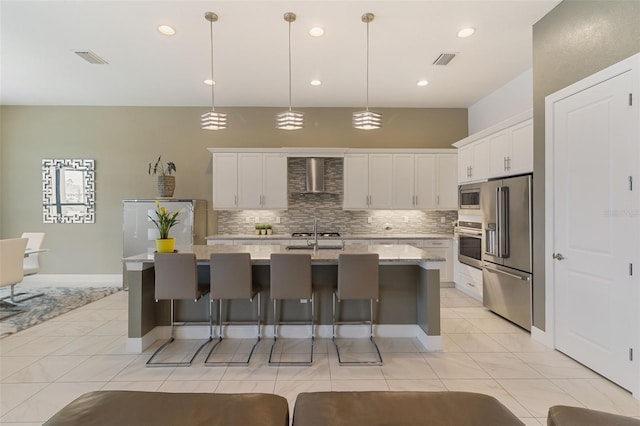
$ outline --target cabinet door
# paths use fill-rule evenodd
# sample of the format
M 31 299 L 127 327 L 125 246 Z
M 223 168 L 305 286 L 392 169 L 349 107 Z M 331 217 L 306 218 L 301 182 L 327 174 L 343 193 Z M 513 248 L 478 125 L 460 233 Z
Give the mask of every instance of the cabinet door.
M 437 176 L 436 155 L 432 154 L 415 154 L 415 189 L 416 201 L 415 208 L 422 209 L 431 209 L 436 208 L 437 190 Z
M 393 208 L 398 209 L 415 209 L 414 171 L 414 154 L 393 154 Z
M 436 195 L 436 208 L 444 210 L 458 210 L 458 203 L 457 166 L 458 162 L 457 155 L 453 154 L 442 154 L 436 156 L 437 162 L 437 173 L 436 180 L 437 184 Z
M 393 165 L 392 154 L 369 154 L 369 208 L 380 209 L 392 209 L 392 195 Z
M 502 131 L 488 137 L 489 151 L 489 176 L 494 177 L 503 176 L 508 174 L 508 162 L 511 156 L 511 143 L 510 132 Z
M 368 154 L 347 154 L 344 158 L 344 198 L 343 205 L 345 209 L 364 209 L 368 208 L 369 192 L 368 181 L 369 183 L 368 164 L 369 158 Z
M 528 120 L 511 128 L 511 135 L 512 149 L 511 156 L 508 161 L 509 170 L 509 174 L 513 175 L 518 174 L 533 172 L 533 120 Z
M 471 174 L 471 181 L 485 180 L 488 178 L 489 168 L 489 164 L 490 146 L 487 139 L 484 139 L 473 143 L 473 150 Z
M 458 149 L 458 183 L 464 183 L 468 182 L 472 180 L 471 175 L 471 168 L 473 165 L 473 145 L 468 145 Z
M 238 175 L 238 157 L 237 153 L 214 153 L 212 157 L 212 184 L 213 192 L 212 201 L 213 209 L 234 209 L 238 208 L 237 199 Z
M 261 208 L 262 202 L 263 174 L 262 153 L 238 153 L 238 207 L 245 209 L 249 208 L 253 209 L 257 209 Z
M 267 209 L 286 209 L 288 205 L 287 202 L 287 157 L 281 154 L 264 153 L 263 156 L 263 176 L 262 199 L 262 208 Z

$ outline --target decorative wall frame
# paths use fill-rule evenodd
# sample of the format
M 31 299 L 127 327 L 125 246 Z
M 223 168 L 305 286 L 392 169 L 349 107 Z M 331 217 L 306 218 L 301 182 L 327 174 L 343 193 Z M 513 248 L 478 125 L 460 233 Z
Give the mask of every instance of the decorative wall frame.
M 43 223 L 95 223 L 95 175 L 94 160 L 86 159 L 42 159 Z

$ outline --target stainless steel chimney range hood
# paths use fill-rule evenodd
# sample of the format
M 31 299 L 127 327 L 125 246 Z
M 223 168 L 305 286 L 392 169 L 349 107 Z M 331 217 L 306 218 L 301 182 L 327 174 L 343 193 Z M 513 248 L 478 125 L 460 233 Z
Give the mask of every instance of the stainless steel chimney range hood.
M 327 191 L 325 185 L 325 158 L 319 157 L 307 157 L 306 160 L 305 189 L 301 194 L 305 195 L 308 194 L 334 194 Z

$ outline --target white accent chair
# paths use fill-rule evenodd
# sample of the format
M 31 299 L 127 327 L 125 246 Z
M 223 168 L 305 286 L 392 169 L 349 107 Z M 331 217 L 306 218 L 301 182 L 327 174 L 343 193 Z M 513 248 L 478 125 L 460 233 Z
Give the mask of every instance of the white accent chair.
M 22 262 L 24 258 L 24 254 L 28 240 L 25 238 L 17 238 L 15 239 L 6 239 L 0 240 L 0 287 L 11 286 L 11 294 L 0 301 L 0 305 L 8 306 L 8 308 L 2 307 L 1 310 L 3 319 L 23 311 L 24 309 L 14 300 L 14 286 L 22 281 L 24 274 L 22 266 Z M 5 315 L 8 312 L 14 314 Z
M 39 253 L 35 253 L 24 257 L 23 266 L 25 276 L 35 274 L 40 272 Z M 37 250 L 42 248 L 43 241 L 45 237 L 46 233 L 23 233 L 21 238 L 27 238 L 28 242 L 26 248 L 30 250 Z

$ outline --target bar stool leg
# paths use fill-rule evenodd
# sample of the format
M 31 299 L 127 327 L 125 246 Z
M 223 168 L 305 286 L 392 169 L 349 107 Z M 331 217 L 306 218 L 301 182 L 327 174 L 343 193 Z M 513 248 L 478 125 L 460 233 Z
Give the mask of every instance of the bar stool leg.
M 268 363 L 271 365 L 285 365 L 296 366 L 303 365 L 308 366 L 313 364 L 313 354 L 315 334 L 314 309 L 314 304 L 313 293 L 310 300 L 311 312 L 310 326 L 311 326 L 310 356 L 308 361 L 273 361 L 273 354 L 277 341 L 277 325 L 279 325 L 278 317 L 279 318 L 277 307 L 277 299 L 273 300 L 274 317 L 273 321 L 274 321 L 273 327 L 274 337 L 270 352 Z
M 336 349 L 339 365 L 346 365 L 360 366 L 371 365 L 383 365 L 383 360 L 380 351 L 374 339 L 373 330 L 373 299 L 370 299 L 370 316 L 369 321 L 357 322 L 341 322 L 337 321 L 336 301 L 337 297 L 335 291 L 333 294 L 333 342 Z M 377 360 L 373 361 L 343 361 L 340 352 L 336 337 L 336 324 L 355 324 L 369 324 L 370 328 L 370 334 L 369 339 L 375 349 L 377 356 Z

